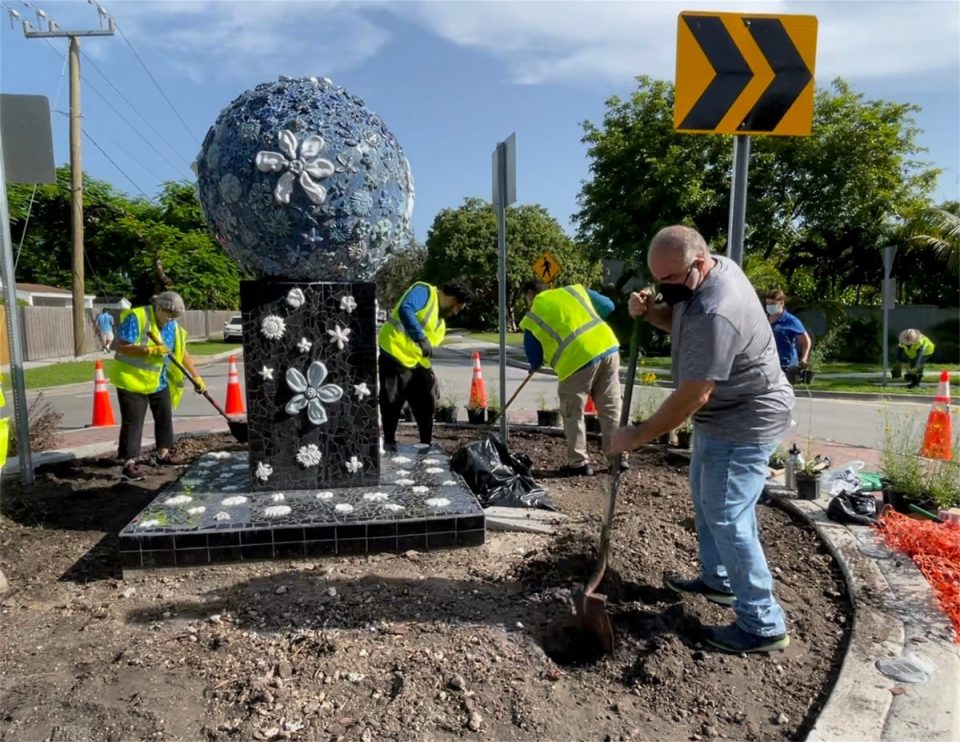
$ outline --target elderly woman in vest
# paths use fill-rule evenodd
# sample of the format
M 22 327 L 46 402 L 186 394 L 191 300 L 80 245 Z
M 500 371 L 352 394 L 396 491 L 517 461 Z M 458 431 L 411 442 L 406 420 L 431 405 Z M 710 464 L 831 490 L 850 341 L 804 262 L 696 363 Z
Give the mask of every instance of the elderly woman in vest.
M 117 389 L 121 419 L 118 458 L 123 461 L 122 475 L 132 480 L 144 478 L 143 471 L 137 462 L 141 449 L 143 426 L 147 408 L 151 410 L 155 425 L 156 465 L 172 464 L 170 451 L 174 441 L 172 410 L 178 406 L 183 392 L 184 376 L 175 365 L 168 363 L 167 354 L 172 353 L 194 376 L 196 392 L 202 393 L 206 388 L 186 350 L 187 333 L 176 321 L 185 311 L 183 299 L 175 292 L 168 291 L 153 296 L 150 305 L 123 311 L 115 345 L 116 355 L 108 376 Z
M 897 355 L 897 366 L 905 362 L 909 370 L 903 375 L 908 388 L 918 388 L 922 379 L 925 361 L 930 359 L 935 349 L 935 344 L 918 330 L 913 328 L 903 330 L 900 334 Z

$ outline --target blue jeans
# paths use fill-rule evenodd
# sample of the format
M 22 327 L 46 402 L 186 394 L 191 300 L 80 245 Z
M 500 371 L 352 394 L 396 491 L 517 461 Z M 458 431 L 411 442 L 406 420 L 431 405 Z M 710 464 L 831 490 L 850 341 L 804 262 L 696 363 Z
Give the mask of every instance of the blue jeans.
M 766 477 L 768 459 L 776 447 L 776 442 L 759 444 L 741 443 L 708 436 L 695 430 L 689 480 L 694 508 L 701 566 L 701 579 L 712 588 L 734 593 L 734 608 L 740 628 L 752 634 L 767 637 L 783 634 L 786 630 L 784 612 L 772 595 L 772 578 L 758 537 L 756 508 Z

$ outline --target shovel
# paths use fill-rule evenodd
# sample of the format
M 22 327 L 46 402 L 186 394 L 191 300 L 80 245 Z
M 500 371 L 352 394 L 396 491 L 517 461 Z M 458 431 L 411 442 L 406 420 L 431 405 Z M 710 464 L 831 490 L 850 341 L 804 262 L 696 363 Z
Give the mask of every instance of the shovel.
M 611 621 L 606 609 L 607 595 L 596 592 L 604 576 L 606 570 L 619 485 L 621 475 L 619 455 L 610 455 L 608 459 L 610 481 L 607 501 L 601 528 L 597 563 L 584 591 L 575 599 L 575 614 L 582 630 L 594 636 L 605 653 L 611 654 L 615 647 L 616 639 Z M 626 384 L 622 405 L 620 425 L 625 426 L 629 420 L 630 408 L 639 352 L 640 320 L 636 319 L 631 336 Z
M 501 410 L 497 419 L 487 425 L 485 432 L 488 432 L 498 425 L 501 417 L 505 415 L 508 409 L 518 396 L 520 392 L 531 379 L 536 372 L 532 369 L 519 385 Z
M 240 420 L 230 417 L 216 400 L 211 396 L 207 390 L 203 390 L 202 394 L 211 404 L 221 416 L 223 416 L 227 422 L 230 432 L 237 441 L 245 444 L 248 440 L 248 423 L 244 420 Z M 194 378 L 184 365 L 177 360 L 172 353 L 167 350 L 166 358 L 176 367 L 181 371 L 188 380 L 196 386 Z M 148 336 L 156 345 L 164 346 L 163 342 L 159 339 L 153 331 L 149 329 Z

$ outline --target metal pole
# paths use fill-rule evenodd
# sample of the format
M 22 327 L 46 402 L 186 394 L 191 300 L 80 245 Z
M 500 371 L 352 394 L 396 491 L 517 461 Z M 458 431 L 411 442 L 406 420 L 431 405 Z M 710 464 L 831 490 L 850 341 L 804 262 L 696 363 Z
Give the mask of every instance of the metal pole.
M 71 35 L 69 43 L 70 83 L 70 153 L 71 175 L 71 204 L 73 321 L 74 357 L 82 356 L 85 325 L 84 288 L 84 253 L 82 160 L 81 139 L 82 129 L 80 89 L 79 44 L 77 37 Z
M 1 145 L 0 148 L 0 223 L 0 268 L 2 272 L 10 355 L 10 367 L 17 439 L 17 449 L 21 481 L 28 485 L 34 483 L 34 472 L 30 445 L 24 373 L 22 364 L 23 350 L 16 293 L 16 283 L 13 259 L 9 212 L 6 188 L 6 179 Z
M 728 245 L 727 256 L 741 266 L 743 262 L 746 204 L 751 139 L 749 135 L 737 135 L 734 139 L 734 147 L 733 154 L 734 166 L 731 184 L 731 191 L 728 232 Z
M 887 246 L 883 250 L 884 277 L 882 285 L 882 336 L 883 359 L 882 386 L 887 387 L 889 364 L 889 344 L 888 340 L 889 328 L 889 312 L 893 299 L 889 281 L 896 252 L 896 246 Z
M 505 410 L 506 374 L 506 332 L 507 310 L 506 271 L 506 224 L 505 215 L 507 195 L 507 152 L 505 143 L 498 143 L 497 148 L 500 198 L 497 206 L 498 228 L 499 327 L 500 335 L 499 339 L 500 351 L 499 377 L 500 415 L 500 432 L 505 444 L 508 438 L 508 428 Z

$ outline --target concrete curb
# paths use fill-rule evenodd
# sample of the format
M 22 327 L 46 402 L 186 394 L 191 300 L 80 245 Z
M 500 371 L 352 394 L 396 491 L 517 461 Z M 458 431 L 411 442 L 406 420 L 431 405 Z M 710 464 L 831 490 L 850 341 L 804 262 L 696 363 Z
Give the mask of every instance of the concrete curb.
M 768 485 L 765 491 L 781 508 L 802 518 L 813 527 L 836 560 L 843 575 L 854 612 L 849 645 L 833 689 L 806 740 L 821 742 L 850 739 L 915 740 L 960 740 L 960 716 L 957 712 L 957 689 L 960 685 L 960 651 L 952 640 L 953 631 L 947 617 L 936 607 L 930 585 L 907 557 L 887 550 L 870 527 L 835 523 L 826 517 L 827 498 L 814 501 L 793 499 L 783 487 Z M 916 658 L 934 670 L 929 683 L 907 684 L 885 676 L 874 666 L 877 660 L 890 657 Z M 896 686 L 905 689 L 899 696 L 892 693 Z

